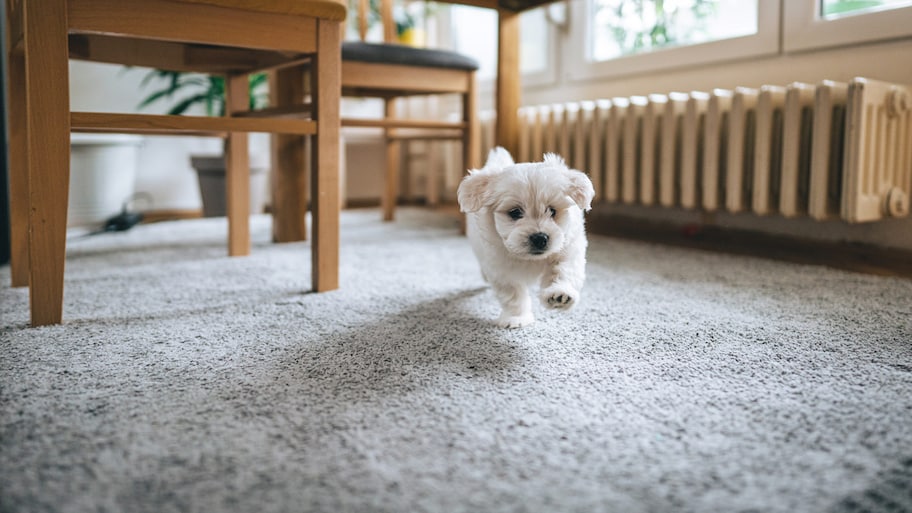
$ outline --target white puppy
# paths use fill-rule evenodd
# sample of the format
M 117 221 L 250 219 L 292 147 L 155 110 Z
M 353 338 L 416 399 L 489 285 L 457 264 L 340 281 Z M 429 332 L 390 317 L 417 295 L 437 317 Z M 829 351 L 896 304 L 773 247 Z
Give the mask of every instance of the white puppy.
M 543 162 L 515 164 L 509 152 L 500 146 L 492 150 L 483 169 L 470 171 L 458 188 L 458 199 L 461 211 L 467 213 L 467 235 L 481 268 L 484 279 L 491 284 L 503 310 L 497 324 L 511 328 L 526 326 L 534 321 L 528 288 L 537 282 L 540 289 L 539 298 L 545 307 L 553 309 L 568 309 L 578 302 L 584 281 L 587 241 L 584 229 L 583 211 L 589 210 L 594 194 L 592 183 L 584 173 L 568 168 L 560 156 L 545 153 Z

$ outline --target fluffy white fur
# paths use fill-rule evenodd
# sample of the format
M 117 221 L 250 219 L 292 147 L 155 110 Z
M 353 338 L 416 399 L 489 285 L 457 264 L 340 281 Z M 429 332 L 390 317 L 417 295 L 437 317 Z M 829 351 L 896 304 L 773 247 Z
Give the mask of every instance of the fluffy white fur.
M 498 146 L 491 151 L 483 169 L 470 171 L 458 188 L 458 199 L 461 210 L 467 214 L 467 234 L 485 280 L 491 284 L 502 307 L 498 325 L 511 328 L 526 326 L 534 321 L 529 288 L 538 285 L 540 302 L 547 308 L 561 310 L 574 306 L 580 300 L 580 291 L 584 283 L 587 241 L 585 233 L 583 211 L 589 210 L 594 194 L 592 183 L 584 173 L 568 168 L 560 156 L 546 153 L 542 162 L 516 164 L 507 150 Z

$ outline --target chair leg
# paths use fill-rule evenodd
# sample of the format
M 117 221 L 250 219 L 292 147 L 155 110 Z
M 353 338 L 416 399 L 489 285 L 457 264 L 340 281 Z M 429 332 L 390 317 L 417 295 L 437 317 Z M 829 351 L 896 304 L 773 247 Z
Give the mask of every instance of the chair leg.
M 314 137 L 311 172 L 312 209 L 312 288 L 316 292 L 338 289 L 340 194 L 339 152 L 341 77 L 341 23 L 319 20 L 317 28 L 317 43 L 318 51 L 311 76 L 315 105 L 315 115 L 318 125 L 318 132 Z
M 469 169 L 478 169 L 482 167 L 481 142 L 480 126 L 478 119 L 477 90 L 475 78 L 475 74 L 472 72 L 468 91 L 464 94 L 462 99 L 463 107 L 463 119 L 466 123 L 466 129 L 463 135 L 463 175 L 467 174 Z M 460 233 L 465 234 L 467 228 L 465 215 L 460 215 Z
M 11 287 L 24 287 L 29 285 L 29 273 L 28 226 L 29 208 L 28 204 L 29 192 L 29 174 L 26 132 L 28 123 L 26 108 L 25 60 L 23 52 L 19 49 L 11 51 L 8 56 L 8 88 L 9 94 L 8 115 L 9 142 L 8 153 L 9 164 L 11 252 L 10 257 Z M 10 42 L 9 48 L 13 47 L 14 42 Z
M 480 127 L 478 117 L 478 112 L 477 89 L 474 73 L 472 74 L 468 91 L 464 94 L 462 99 L 463 107 L 463 119 L 466 123 L 466 129 L 463 135 L 463 157 L 464 173 L 468 173 L 468 169 L 479 169 L 482 165 Z
M 436 141 L 427 141 L 425 145 L 427 163 L 426 168 L 426 197 L 428 206 L 435 207 L 439 206 L 440 202 L 440 193 L 442 161 L 439 157 L 440 151 L 440 144 Z
M 387 128 L 385 132 L 386 165 L 385 174 L 385 183 L 381 201 L 382 216 L 384 221 L 390 221 L 394 220 L 396 204 L 398 198 L 399 186 L 399 180 L 401 145 L 400 141 L 391 138 L 390 135 L 393 129 Z M 385 119 L 393 119 L 396 115 L 394 99 L 385 99 Z
M 271 175 L 272 205 L 272 230 L 274 242 L 291 242 L 307 240 L 306 222 L 308 187 L 306 172 L 305 137 L 296 135 L 274 134 L 272 138 L 272 171 Z M 305 67 L 293 67 L 276 70 L 270 77 L 270 98 L 271 104 L 278 107 L 299 104 L 304 100 Z
M 245 256 L 250 254 L 250 234 L 249 227 L 250 205 L 250 182 L 248 134 L 244 132 L 230 132 L 225 142 L 227 211 L 229 229 L 228 248 L 229 256 Z M 244 74 L 236 75 L 226 76 L 226 115 L 248 110 L 249 100 L 248 76 Z
M 29 256 L 31 325 L 36 326 L 61 323 L 62 317 L 70 152 L 69 133 L 70 128 L 68 82 L 67 9 L 65 0 L 25 0 L 20 7 L 24 10 L 25 27 L 23 44 L 25 56 L 25 72 L 27 83 L 31 89 L 26 93 L 28 170 L 29 174 Z

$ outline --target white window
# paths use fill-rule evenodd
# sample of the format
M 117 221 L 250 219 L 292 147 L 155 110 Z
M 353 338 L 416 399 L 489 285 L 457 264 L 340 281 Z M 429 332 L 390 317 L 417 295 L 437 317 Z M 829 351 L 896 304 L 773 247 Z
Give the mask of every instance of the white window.
M 588 17 L 592 20 L 588 27 L 591 36 L 586 40 L 588 54 L 593 61 L 602 61 L 639 53 L 752 35 L 757 32 L 757 0 L 746 2 L 739 0 L 722 0 L 711 2 L 704 0 L 638 0 L 594 0 L 588 3 Z
M 791 0 L 784 3 L 783 47 L 786 52 L 797 51 L 852 44 L 912 36 L 912 1 L 908 0 Z
M 567 74 L 570 79 L 582 79 L 616 76 L 665 68 L 681 67 L 729 59 L 777 53 L 780 0 L 573 0 L 568 45 L 572 50 L 566 52 Z
M 570 79 L 603 78 L 736 59 L 892 39 L 912 37 L 912 0 L 573 0 L 571 24 L 565 52 L 566 74 Z

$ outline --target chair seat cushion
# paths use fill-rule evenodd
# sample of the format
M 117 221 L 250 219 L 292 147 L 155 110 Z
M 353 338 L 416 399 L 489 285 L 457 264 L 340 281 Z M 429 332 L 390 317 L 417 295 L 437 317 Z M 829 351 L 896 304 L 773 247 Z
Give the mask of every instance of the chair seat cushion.
M 436 68 L 459 69 L 469 71 L 476 71 L 479 66 L 476 60 L 461 54 L 447 50 L 418 48 L 394 44 L 370 43 L 358 41 L 345 41 L 342 45 L 342 60 L 384 64 L 394 64 Z

